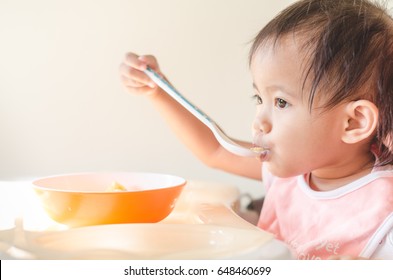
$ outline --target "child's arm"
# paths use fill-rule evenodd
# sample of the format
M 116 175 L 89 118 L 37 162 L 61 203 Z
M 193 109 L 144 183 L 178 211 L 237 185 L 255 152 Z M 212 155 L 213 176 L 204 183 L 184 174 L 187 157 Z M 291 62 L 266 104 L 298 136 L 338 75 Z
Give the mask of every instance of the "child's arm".
M 152 56 L 139 56 L 129 52 L 120 67 L 121 80 L 123 84 L 130 93 L 147 96 L 164 118 L 181 141 L 203 162 L 207 165 L 213 168 L 217 168 L 227 172 L 255 179 L 261 179 L 261 162 L 254 158 L 240 157 L 231 153 L 226 150 L 218 143 L 210 130 L 201 122 L 189 112 L 157 86 L 143 72 L 148 65 L 160 74 L 160 71 L 156 59 Z

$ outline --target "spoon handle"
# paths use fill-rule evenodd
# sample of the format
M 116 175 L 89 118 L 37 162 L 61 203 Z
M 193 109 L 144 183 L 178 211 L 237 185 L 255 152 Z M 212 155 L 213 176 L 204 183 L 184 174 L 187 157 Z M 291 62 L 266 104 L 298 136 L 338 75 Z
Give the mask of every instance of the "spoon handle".
M 170 84 L 157 73 L 148 66 L 144 72 L 160 87 L 166 92 L 173 98 L 188 110 L 196 117 L 206 125 L 210 128 L 212 128 L 214 122 L 209 116 L 196 106 L 188 100 Z
M 237 155 L 249 157 L 254 157 L 259 154 L 262 152 L 257 151 L 241 146 L 233 141 L 230 137 L 225 134 L 221 129 L 210 117 L 197 107 L 189 101 L 171 85 L 163 78 L 157 73 L 149 67 L 144 71 L 146 75 L 150 77 L 155 83 L 196 117 L 210 129 L 220 144 L 229 151 Z

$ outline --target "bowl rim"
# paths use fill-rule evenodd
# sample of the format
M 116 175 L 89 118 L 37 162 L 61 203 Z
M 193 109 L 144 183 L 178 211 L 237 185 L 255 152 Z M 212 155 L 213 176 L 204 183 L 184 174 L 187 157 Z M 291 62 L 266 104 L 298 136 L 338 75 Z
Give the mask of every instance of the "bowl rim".
M 87 172 L 79 172 L 58 174 L 40 177 L 33 180 L 32 183 L 34 189 L 41 190 L 57 192 L 71 193 L 92 194 L 119 194 L 117 195 L 139 192 L 147 192 L 156 190 L 161 189 L 167 189 L 183 187 L 187 184 L 187 180 L 184 177 L 167 173 L 151 172 L 135 171 L 89 171 Z M 67 190 L 48 187 L 44 186 L 40 186 L 38 183 L 43 180 L 52 179 L 63 177 L 75 176 L 94 175 L 104 175 L 107 174 L 130 174 L 139 175 L 160 176 L 171 177 L 180 181 L 174 185 L 165 187 L 150 189 L 135 190 L 117 191 L 97 191 L 75 190 Z

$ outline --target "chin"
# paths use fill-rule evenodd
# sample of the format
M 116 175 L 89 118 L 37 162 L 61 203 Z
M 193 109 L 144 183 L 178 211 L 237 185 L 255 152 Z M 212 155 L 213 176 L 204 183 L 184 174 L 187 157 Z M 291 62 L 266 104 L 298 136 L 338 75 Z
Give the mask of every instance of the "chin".
M 297 176 L 303 174 L 305 174 L 298 170 L 291 170 L 286 168 L 281 165 L 280 166 L 274 165 L 270 163 L 267 163 L 267 168 L 270 173 L 275 176 L 281 178 L 287 178 Z

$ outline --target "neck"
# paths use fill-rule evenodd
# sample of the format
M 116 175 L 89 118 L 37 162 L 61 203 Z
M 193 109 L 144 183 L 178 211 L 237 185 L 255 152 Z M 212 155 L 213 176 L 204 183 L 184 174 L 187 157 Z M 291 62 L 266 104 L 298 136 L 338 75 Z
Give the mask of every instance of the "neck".
M 339 165 L 321 170 L 316 170 L 310 173 L 310 187 L 317 191 L 330 191 L 339 188 L 360 178 L 368 174 L 372 171 L 375 161 L 375 157 L 371 154 L 366 157 L 355 159 L 354 158 L 348 161 L 344 164 Z

